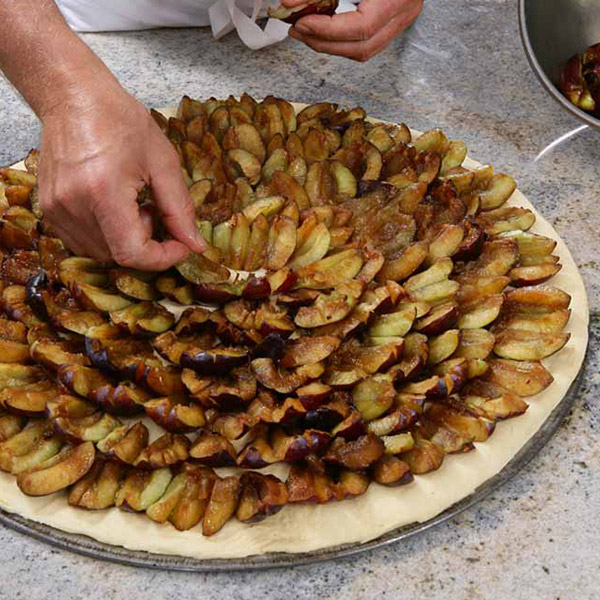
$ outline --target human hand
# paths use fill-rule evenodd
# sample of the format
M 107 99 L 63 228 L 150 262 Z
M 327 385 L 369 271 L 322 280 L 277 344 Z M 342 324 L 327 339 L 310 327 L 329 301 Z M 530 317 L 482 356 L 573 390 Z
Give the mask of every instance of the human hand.
M 43 126 L 39 180 L 40 184 L 40 204 L 50 225 L 72 251 L 107 262 L 113 260 L 123 266 L 145 270 L 164 270 L 185 258 L 189 251 L 202 252 L 207 247 L 196 230 L 194 208 L 182 176 L 179 157 L 173 147 L 144 107 L 114 82 L 92 81 L 81 86 L 70 100 L 42 117 Z M 141 210 L 136 201 L 138 194 L 147 184 L 151 186 L 155 203 L 167 230 L 174 239 L 160 243 L 152 239 L 152 218 Z
M 290 36 L 306 44 L 317 52 L 341 56 L 357 61 L 364 62 L 383 50 L 392 42 L 394 38 L 412 24 L 421 12 L 423 0 L 362 0 L 356 12 L 343 13 L 332 16 L 312 15 L 301 18 L 290 31 Z M 307 0 L 281 0 L 282 5 L 290 8 L 303 4 Z

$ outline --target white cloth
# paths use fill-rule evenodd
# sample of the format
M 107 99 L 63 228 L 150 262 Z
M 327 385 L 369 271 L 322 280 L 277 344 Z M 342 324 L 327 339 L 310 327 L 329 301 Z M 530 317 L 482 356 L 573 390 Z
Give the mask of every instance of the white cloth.
M 250 48 L 258 49 L 283 40 L 287 35 L 290 26 L 280 21 L 269 19 L 265 28 L 261 29 L 256 22 L 257 18 L 265 15 L 263 5 L 276 5 L 280 3 L 276 0 L 56 0 L 58 6 L 71 28 L 80 32 L 116 31 L 150 29 L 160 27 L 186 27 L 211 26 L 214 37 L 218 39 L 235 29 L 244 43 Z M 339 11 L 352 10 L 359 0 L 341 0 Z

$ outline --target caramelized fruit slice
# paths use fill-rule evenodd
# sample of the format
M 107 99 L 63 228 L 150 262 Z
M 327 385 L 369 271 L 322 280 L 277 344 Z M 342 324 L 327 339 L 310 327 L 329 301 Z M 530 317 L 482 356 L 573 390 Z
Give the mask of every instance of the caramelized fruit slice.
M 52 494 L 69 486 L 81 479 L 92 467 L 95 457 L 95 448 L 91 442 L 87 442 L 75 447 L 67 449 L 37 466 L 34 470 L 21 473 L 17 478 L 17 484 L 22 492 L 30 496 L 42 496 Z

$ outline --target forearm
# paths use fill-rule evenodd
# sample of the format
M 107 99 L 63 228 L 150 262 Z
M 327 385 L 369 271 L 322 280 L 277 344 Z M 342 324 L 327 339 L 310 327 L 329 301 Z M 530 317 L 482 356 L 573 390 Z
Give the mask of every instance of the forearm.
M 53 0 L 0 0 L 0 68 L 27 101 L 41 119 L 58 108 L 68 110 L 71 103 L 78 103 L 81 95 L 89 89 L 92 81 L 103 86 L 118 86 L 119 84 L 99 58 L 69 29 Z

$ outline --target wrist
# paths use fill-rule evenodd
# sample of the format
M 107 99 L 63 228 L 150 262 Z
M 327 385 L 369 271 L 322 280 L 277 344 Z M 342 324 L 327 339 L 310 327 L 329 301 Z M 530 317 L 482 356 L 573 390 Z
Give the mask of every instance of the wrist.
M 78 72 L 71 71 L 72 78 L 65 79 L 50 92 L 43 97 L 34 109 L 43 124 L 50 120 L 80 114 L 92 110 L 100 104 L 106 104 L 117 98 L 128 95 L 111 73 L 105 67 L 103 72 L 92 68 L 90 69 L 82 69 Z

